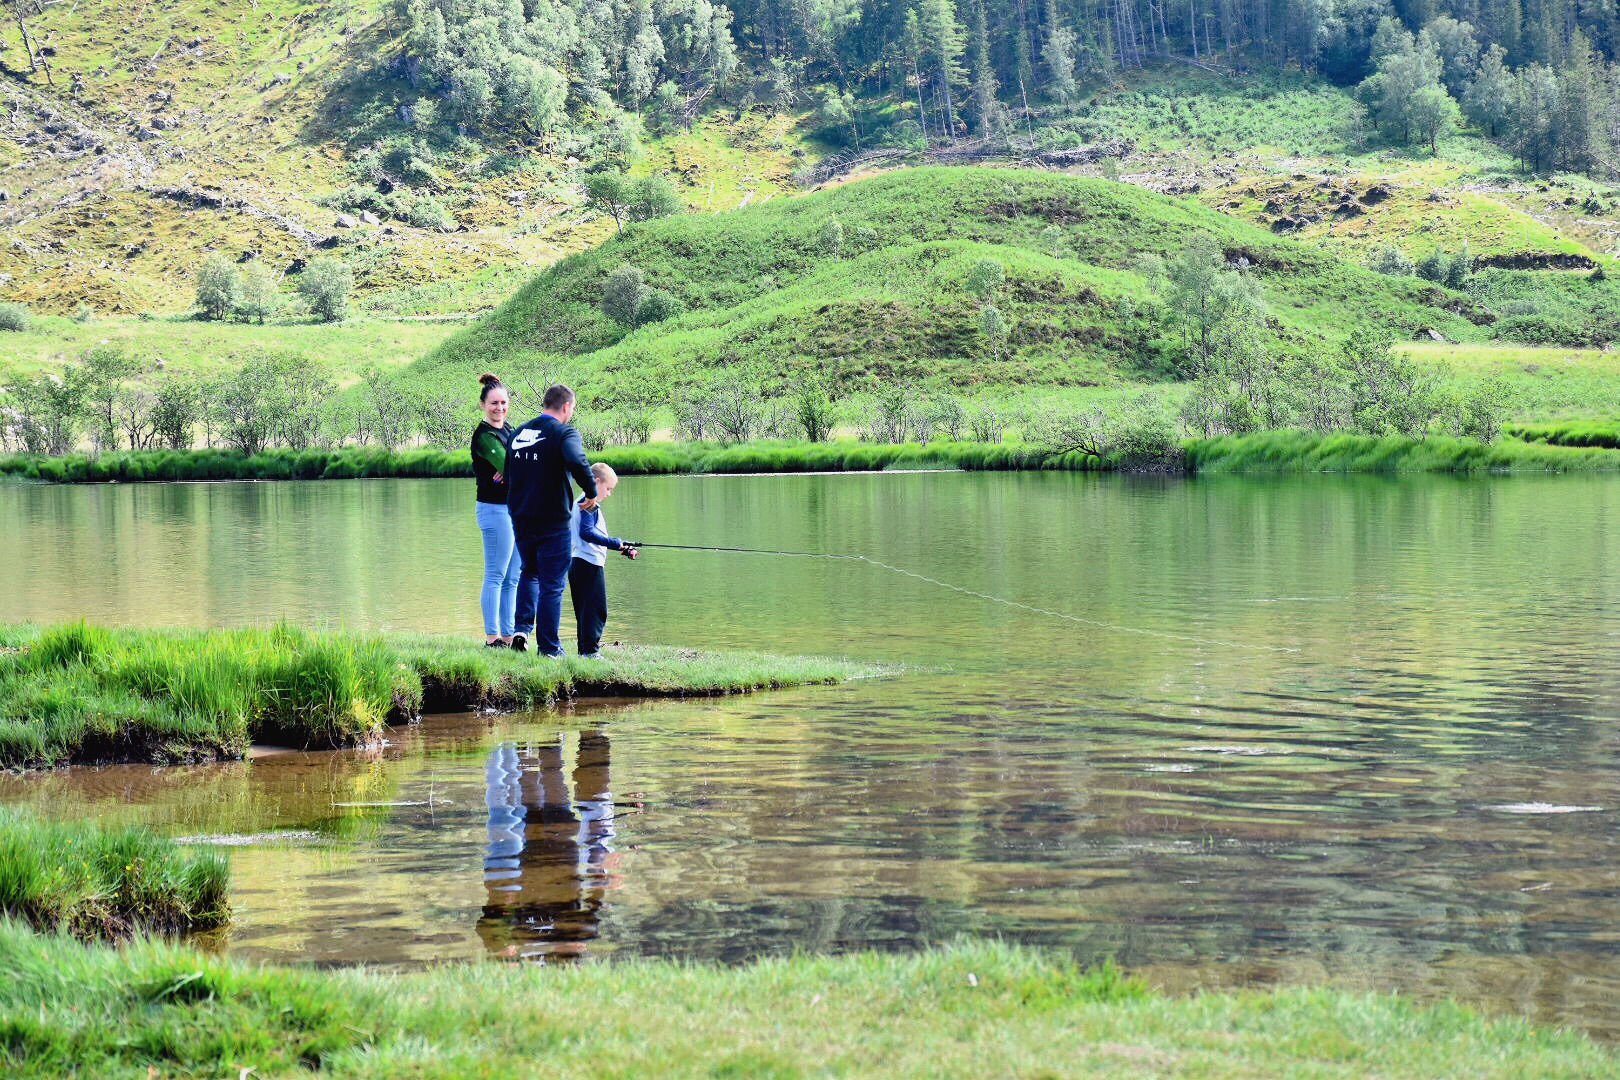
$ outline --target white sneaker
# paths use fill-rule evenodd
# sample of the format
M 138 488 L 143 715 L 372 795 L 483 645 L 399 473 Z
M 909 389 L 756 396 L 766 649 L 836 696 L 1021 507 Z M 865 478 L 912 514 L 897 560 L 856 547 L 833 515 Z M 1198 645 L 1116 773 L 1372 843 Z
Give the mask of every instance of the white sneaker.
M 584 660 L 601 660 L 602 658 L 600 652 L 591 652 L 593 653 L 580 654 L 579 659 Z

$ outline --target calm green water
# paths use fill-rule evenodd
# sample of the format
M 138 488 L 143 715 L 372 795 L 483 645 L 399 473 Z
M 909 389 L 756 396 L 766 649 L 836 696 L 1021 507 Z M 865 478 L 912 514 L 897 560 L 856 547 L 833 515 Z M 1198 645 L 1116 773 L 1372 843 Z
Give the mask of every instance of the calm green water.
M 1440 995 L 1620 1034 L 1620 478 L 1334 478 L 1180 481 L 1058 475 L 922 475 L 627 479 L 605 509 L 614 531 L 648 540 L 868 553 L 902 568 L 1085 622 L 986 601 L 860 563 L 663 551 L 609 565 L 613 639 L 838 654 L 907 665 L 900 678 L 715 701 L 594 704 L 531 717 L 433 717 L 378 753 L 264 756 L 248 763 L 183 769 L 123 767 L 0 780 L 0 797 L 63 815 L 148 820 L 177 835 L 229 835 L 240 917 L 222 945 L 245 955 L 297 962 L 415 964 L 443 958 L 666 955 L 734 960 L 795 949 L 912 948 L 964 934 L 990 934 L 1117 959 L 1169 988 L 1316 982 Z M 478 540 L 466 481 L 0 488 L 0 615 L 9 620 L 85 616 L 114 623 L 228 625 L 265 620 L 477 634 Z

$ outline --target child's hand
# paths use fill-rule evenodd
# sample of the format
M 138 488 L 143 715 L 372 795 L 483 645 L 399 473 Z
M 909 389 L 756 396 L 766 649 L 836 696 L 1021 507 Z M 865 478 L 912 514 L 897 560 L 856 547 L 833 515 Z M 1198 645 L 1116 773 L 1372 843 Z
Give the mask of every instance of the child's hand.
M 628 558 L 633 560 L 638 556 L 638 550 L 634 546 L 626 544 L 621 548 L 621 552 Z

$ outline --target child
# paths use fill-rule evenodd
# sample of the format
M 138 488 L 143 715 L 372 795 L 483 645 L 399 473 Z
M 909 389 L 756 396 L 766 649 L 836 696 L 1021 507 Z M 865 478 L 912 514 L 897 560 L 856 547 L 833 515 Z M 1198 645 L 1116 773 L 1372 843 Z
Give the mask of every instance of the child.
M 598 648 L 608 615 L 605 575 L 606 551 L 610 549 L 621 551 L 628 559 L 637 558 L 637 549 L 623 540 L 605 534 L 605 523 L 599 503 L 611 495 L 619 479 L 611 466 L 598 462 L 590 467 L 597 486 L 598 507 L 586 510 L 575 504 L 572 534 L 573 557 L 569 575 L 570 591 L 577 622 L 578 651 L 582 659 L 600 659 Z

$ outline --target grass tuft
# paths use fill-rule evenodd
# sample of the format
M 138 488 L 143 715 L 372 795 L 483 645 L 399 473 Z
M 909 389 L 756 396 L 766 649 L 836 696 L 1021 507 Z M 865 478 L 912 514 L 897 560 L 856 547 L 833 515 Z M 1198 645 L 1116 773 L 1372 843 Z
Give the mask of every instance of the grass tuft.
M 183 849 L 142 829 L 109 829 L 86 823 L 46 821 L 13 809 L 0 807 L 0 914 L 24 920 L 36 928 L 88 937 L 123 937 L 138 932 L 174 932 L 214 927 L 228 920 L 228 868 L 225 860 L 213 852 Z

